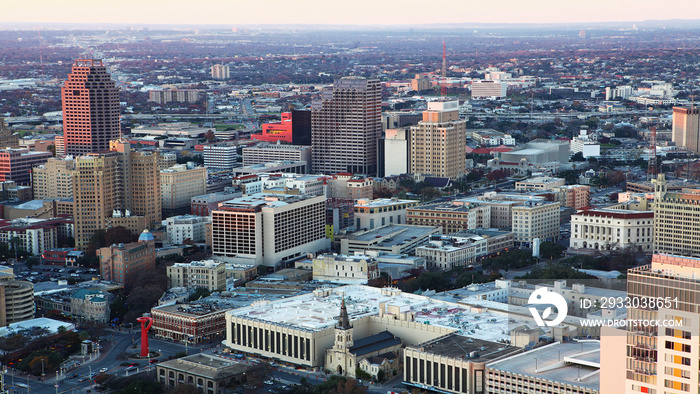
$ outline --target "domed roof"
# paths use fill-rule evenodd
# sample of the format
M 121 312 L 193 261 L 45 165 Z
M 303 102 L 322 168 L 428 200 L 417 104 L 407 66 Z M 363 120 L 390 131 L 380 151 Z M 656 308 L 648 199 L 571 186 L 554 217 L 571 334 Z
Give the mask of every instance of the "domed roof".
M 140 235 L 138 239 L 139 242 L 145 242 L 152 241 L 155 239 L 152 233 L 150 233 L 148 229 L 144 229 L 142 233 Z

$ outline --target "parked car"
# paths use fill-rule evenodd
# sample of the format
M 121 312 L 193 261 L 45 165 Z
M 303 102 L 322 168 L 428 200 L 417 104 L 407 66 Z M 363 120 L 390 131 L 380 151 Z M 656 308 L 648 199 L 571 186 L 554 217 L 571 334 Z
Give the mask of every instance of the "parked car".
M 108 370 L 108 368 L 104 367 L 106 368 L 102 368 L 98 371 L 101 373 L 107 372 Z

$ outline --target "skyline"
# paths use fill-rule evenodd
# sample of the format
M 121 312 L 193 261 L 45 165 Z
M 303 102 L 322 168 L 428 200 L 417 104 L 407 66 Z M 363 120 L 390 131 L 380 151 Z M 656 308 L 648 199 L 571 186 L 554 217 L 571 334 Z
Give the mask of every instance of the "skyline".
M 439 7 L 430 8 L 419 2 L 400 2 L 396 0 L 373 2 L 366 0 L 357 0 L 352 10 L 335 3 L 328 4 L 317 0 L 303 0 L 290 7 L 288 2 L 277 0 L 254 3 L 239 1 L 207 0 L 192 7 L 192 2 L 185 0 L 153 0 L 145 3 L 132 0 L 126 0 L 120 3 L 120 7 L 106 7 L 103 3 L 78 0 L 57 3 L 49 0 L 35 0 L 26 2 L 15 2 L 5 5 L 0 19 L 0 23 L 37 23 L 146 24 L 173 24 L 250 25 L 265 24 L 322 25 L 412 25 L 468 23 L 521 24 L 625 22 L 629 23 L 678 19 L 679 16 L 700 15 L 700 3 L 693 0 L 678 0 L 673 7 L 660 8 L 657 1 L 651 0 L 607 2 L 603 0 L 594 0 L 587 2 L 585 7 L 567 6 L 561 10 L 561 4 L 553 0 L 539 0 L 531 2 L 504 0 L 498 3 L 498 9 L 491 3 L 466 4 L 457 0 L 447 0 Z

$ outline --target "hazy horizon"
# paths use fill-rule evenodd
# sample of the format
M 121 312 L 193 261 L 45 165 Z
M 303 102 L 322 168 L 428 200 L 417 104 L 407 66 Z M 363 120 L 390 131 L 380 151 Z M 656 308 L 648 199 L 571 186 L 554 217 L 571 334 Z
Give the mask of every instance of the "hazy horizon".
M 533 0 L 529 2 L 511 0 L 471 3 L 455 0 L 445 0 L 438 6 L 426 2 L 387 0 L 380 1 L 358 0 L 352 3 L 352 7 L 342 4 L 316 0 L 301 0 L 295 3 L 279 0 L 270 0 L 255 2 L 236 0 L 205 0 L 195 3 L 185 0 L 153 0 L 143 1 L 127 0 L 117 3 L 105 3 L 83 0 L 67 0 L 61 3 L 50 0 L 32 0 L 23 2 L 12 2 L 4 5 L 0 18 L 0 24 L 64 24 L 177 25 L 323 25 L 392 26 L 446 24 L 570 24 L 593 23 L 637 23 L 646 21 L 685 20 L 683 16 L 700 16 L 700 2 L 696 0 L 677 0 L 668 7 L 660 7 L 657 0 L 623 0 L 615 1 L 591 0 L 585 3 L 573 3 L 565 4 L 552 0 Z

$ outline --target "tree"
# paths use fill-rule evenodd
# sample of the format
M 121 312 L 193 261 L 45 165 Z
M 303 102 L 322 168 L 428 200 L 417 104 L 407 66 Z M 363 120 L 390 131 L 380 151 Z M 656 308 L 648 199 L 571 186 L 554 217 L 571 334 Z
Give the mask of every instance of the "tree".
M 496 181 L 505 178 L 507 175 L 505 171 L 501 170 L 495 170 L 486 174 L 486 178 L 490 181 Z
M 566 249 L 566 247 L 560 244 L 553 242 L 546 241 L 541 243 L 540 248 L 540 257 L 547 259 L 551 259 L 561 257 L 561 255 Z
M 54 158 L 55 156 L 56 158 L 56 150 L 55 145 L 50 145 L 47 147 L 47 151 L 51 152 Z
M 130 230 L 122 226 L 110 227 L 112 228 L 107 229 L 104 235 L 105 242 L 105 246 L 109 245 L 120 244 L 125 244 L 135 242 L 138 240 L 138 236 L 133 234 Z
M 204 138 L 210 143 L 214 141 L 216 138 L 211 129 L 204 134 Z
M 384 370 L 380 369 L 377 374 L 377 381 L 382 382 L 384 381 L 385 377 L 385 375 Z
M 433 187 L 427 187 L 422 189 L 421 190 L 421 195 L 424 199 L 426 201 L 441 197 L 442 193 L 438 190 Z
M 570 161 L 575 162 L 585 162 L 586 160 L 584 157 L 582 152 L 577 152 L 571 157 Z
M 202 287 L 197 287 L 193 293 L 189 296 L 188 301 L 190 302 L 198 300 L 201 298 L 203 298 L 207 297 L 211 294 L 206 288 Z

